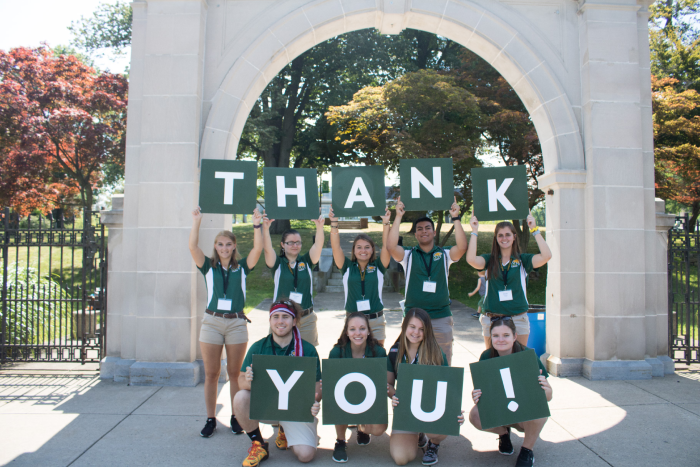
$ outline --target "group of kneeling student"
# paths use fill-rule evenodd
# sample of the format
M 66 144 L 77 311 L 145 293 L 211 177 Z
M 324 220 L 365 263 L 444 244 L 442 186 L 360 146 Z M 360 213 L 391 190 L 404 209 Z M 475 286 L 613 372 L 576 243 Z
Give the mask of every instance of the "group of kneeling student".
M 330 210 L 331 242 L 334 263 L 343 275 L 346 318 L 343 329 L 328 358 L 387 358 L 387 396 L 395 407 L 400 403 L 395 393 L 399 363 L 450 366 L 452 359 L 453 323 L 448 286 L 448 268 L 466 253 L 467 262 L 476 269 L 485 271 L 486 290 L 481 307 L 480 321 L 486 347 L 479 360 L 504 356 L 525 350 L 529 332 L 528 305 L 526 292 L 528 272 L 545 264 L 552 256 L 531 215 L 526 221 L 541 253 L 535 255 L 520 252 L 515 229 L 508 221 L 496 225 L 491 253 L 476 256 L 479 221 L 472 215 L 469 241 L 461 225 L 459 207 L 455 201 L 451 210 L 456 246 L 450 247 L 436 246 L 433 220 L 426 217 L 413 221 L 413 230 L 418 246 L 410 248 L 399 245 L 399 228 L 405 209 L 399 197 L 396 206 L 396 216 L 392 226 L 388 209 L 382 219 L 383 229 L 381 254 L 369 236 L 361 234 L 354 239 L 351 257 L 347 258 L 341 249 L 337 219 Z M 242 466 L 255 467 L 270 456 L 270 447 L 261 434 L 258 420 L 250 420 L 250 389 L 254 376 L 253 355 L 303 356 L 317 358 L 315 403 L 310 408 L 314 423 L 280 421 L 274 445 L 280 449 L 291 449 L 300 462 L 310 462 L 315 456 L 318 443 L 317 428 L 322 390 L 316 314 L 313 309 L 313 268 L 319 261 L 325 240 L 323 216 L 314 220 L 316 233 L 313 246 L 303 255 L 301 236 L 296 230 L 288 230 L 282 236 L 279 254 L 273 247 L 269 230 L 272 220 L 256 209 L 253 214 L 254 246 L 245 258 L 237 260 L 236 237 L 229 231 L 218 232 L 211 257 L 206 257 L 198 245 L 202 215 L 199 208 L 193 211 L 193 226 L 190 234 L 189 248 L 197 267 L 204 276 L 207 290 L 207 304 L 200 332 L 200 343 L 205 372 L 204 390 L 207 420 L 200 436 L 211 437 L 216 429 L 216 404 L 222 349 L 226 355 L 232 405 L 231 429 L 234 434 L 247 433 L 252 443 Z M 273 303 L 269 314 L 270 334 L 248 347 L 247 317 L 244 312 L 247 275 L 253 270 L 263 252 L 274 279 Z M 382 300 L 384 277 L 391 258 L 402 265 L 406 275 L 404 315 L 400 336 L 387 352 L 384 347 L 386 322 Z M 423 466 L 437 463 L 440 444 L 448 436 L 404 431 L 393 425 L 390 437 L 390 455 L 397 465 L 404 465 L 415 459 L 420 447 L 423 452 Z M 515 467 L 533 466 L 534 462 L 533 448 L 547 419 L 542 419 L 484 430 L 498 435 L 498 449 L 501 454 L 512 455 L 511 428 L 524 432 L 524 440 Z M 364 445 L 387 431 L 387 424 L 357 425 L 357 445 Z M 347 462 L 347 425 L 335 425 L 337 438 L 332 459 L 337 462 Z M 474 406 L 467 415 L 471 425 L 482 430 L 477 405 L 482 392 L 476 387 L 471 394 Z M 538 359 L 540 370 L 538 381 L 548 401 L 553 397 L 545 368 Z M 460 425 L 466 420 L 463 411 L 455 415 Z

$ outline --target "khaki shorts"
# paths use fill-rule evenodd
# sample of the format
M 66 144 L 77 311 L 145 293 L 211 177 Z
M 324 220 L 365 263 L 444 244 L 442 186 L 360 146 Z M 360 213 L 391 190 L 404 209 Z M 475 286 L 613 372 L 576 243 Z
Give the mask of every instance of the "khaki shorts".
M 301 318 L 297 323 L 297 327 L 299 330 L 302 339 L 310 343 L 315 347 L 319 346 L 318 337 L 317 322 L 318 318 L 316 313 L 312 311 L 311 313 Z M 269 334 L 273 334 L 271 328 L 269 328 Z
M 200 333 L 199 341 L 203 343 L 218 345 L 225 345 L 248 343 L 248 333 L 246 320 L 239 318 L 230 319 L 219 317 L 204 313 Z
M 430 320 L 433 327 L 434 334 L 439 346 L 446 355 L 449 364 L 451 366 L 453 338 L 453 327 L 454 321 L 452 316 Z
M 386 318 L 384 314 L 382 316 L 369 320 L 370 326 L 371 331 L 375 339 L 380 340 L 386 340 Z
M 513 322 L 516 327 L 516 333 L 519 335 L 529 335 L 530 330 L 530 326 L 529 322 L 528 313 L 521 313 L 523 314 L 516 315 L 512 317 Z M 485 314 L 482 314 L 479 319 L 482 326 L 482 335 L 485 337 L 490 337 L 491 318 Z
M 314 422 L 294 422 L 282 421 L 278 423 L 283 427 L 286 437 L 288 446 L 303 445 L 317 448 L 318 444 L 317 428 L 318 422 L 318 418 L 314 418 Z

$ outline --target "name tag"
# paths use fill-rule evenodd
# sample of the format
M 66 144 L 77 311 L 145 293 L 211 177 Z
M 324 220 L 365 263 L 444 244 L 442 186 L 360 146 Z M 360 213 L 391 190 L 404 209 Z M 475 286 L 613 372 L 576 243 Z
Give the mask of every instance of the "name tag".
M 232 309 L 232 300 L 230 299 L 218 299 L 217 309 L 223 311 L 231 311 Z
M 302 293 L 294 292 L 290 292 L 289 297 L 290 300 L 299 304 L 301 304 L 303 299 L 303 295 Z
M 357 310 L 360 311 L 368 311 L 371 309 L 369 300 L 357 300 Z
M 513 300 L 512 291 L 513 290 L 503 290 L 498 292 L 499 294 L 499 300 L 502 301 L 509 301 Z
M 423 292 L 434 293 L 436 292 L 436 282 L 430 281 L 424 281 L 423 284 Z

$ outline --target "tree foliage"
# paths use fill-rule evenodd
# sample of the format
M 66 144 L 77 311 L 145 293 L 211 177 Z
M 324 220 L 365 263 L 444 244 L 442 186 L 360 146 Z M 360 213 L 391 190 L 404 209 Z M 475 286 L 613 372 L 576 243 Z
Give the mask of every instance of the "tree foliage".
M 72 44 L 80 49 L 84 50 L 89 54 L 103 55 L 106 49 L 118 55 L 125 55 L 125 50 L 131 45 L 131 31 L 133 15 L 132 9 L 129 3 L 122 0 L 118 0 L 114 3 L 101 3 L 91 17 L 86 18 L 82 16 L 79 20 L 71 23 L 69 30 L 73 36 Z

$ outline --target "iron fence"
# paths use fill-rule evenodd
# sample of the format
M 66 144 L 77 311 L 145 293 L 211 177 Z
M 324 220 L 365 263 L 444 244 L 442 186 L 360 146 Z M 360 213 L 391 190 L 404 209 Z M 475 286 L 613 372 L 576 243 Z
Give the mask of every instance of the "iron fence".
M 2 224 L 0 230 L 0 245 L 2 249 L 2 280 L 0 346 L 0 362 L 98 362 L 104 354 L 106 343 L 107 249 L 104 225 L 100 224 L 97 212 L 84 210 L 81 227 L 76 221 L 32 216 L 22 219 L 12 213 L 6 208 L 2 213 Z

